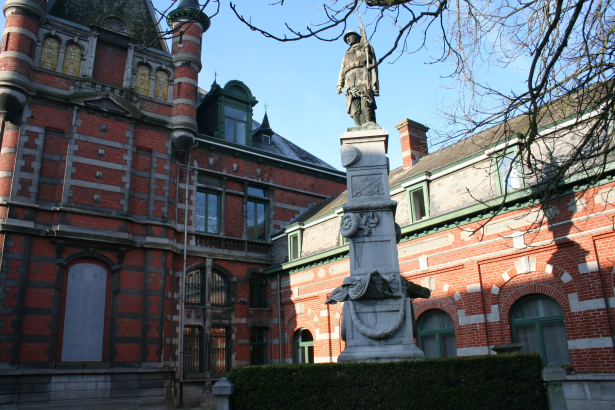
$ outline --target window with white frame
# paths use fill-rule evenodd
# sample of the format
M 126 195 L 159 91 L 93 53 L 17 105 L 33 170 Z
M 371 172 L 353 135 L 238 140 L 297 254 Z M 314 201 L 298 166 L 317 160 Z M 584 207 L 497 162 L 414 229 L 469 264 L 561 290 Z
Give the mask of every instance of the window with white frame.
M 496 171 L 498 191 L 502 195 L 505 193 L 509 193 L 522 187 L 523 186 L 520 166 L 516 152 L 510 151 L 496 158 Z
M 408 198 L 410 218 L 410 223 L 418 222 L 429 217 L 428 196 L 427 183 L 421 183 L 421 184 L 412 186 L 407 189 L 408 194 Z
M 289 261 L 293 261 L 301 258 L 301 232 L 297 231 L 292 233 L 288 235 L 289 247 Z

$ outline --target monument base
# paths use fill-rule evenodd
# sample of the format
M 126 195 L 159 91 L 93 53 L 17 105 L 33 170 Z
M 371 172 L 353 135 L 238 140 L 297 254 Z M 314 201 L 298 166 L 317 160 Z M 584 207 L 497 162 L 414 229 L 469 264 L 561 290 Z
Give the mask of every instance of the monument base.
M 409 297 L 373 300 L 357 300 L 344 302 L 342 317 L 342 337 L 346 344 L 345 348 L 338 358 L 338 363 L 357 362 L 385 362 L 405 360 L 417 360 L 426 358 L 424 354 L 413 342 L 412 315 Z
M 382 346 L 366 346 L 346 347 L 337 360 L 338 363 L 364 362 L 389 362 L 405 360 L 421 360 L 426 358 L 424 354 L 415 344 L 410 345 Z

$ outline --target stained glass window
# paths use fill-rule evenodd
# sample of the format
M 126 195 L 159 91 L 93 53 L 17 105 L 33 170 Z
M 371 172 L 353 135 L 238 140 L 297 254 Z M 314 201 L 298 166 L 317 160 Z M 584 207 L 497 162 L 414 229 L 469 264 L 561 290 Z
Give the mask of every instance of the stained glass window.
M 43 68 L 52 70 L 56 70 L 58 62 L 60 44 L 59 40 L 53 37 L 46 37 L 43 42 L 39 66 Z
M 81 48 L 76 44 L 71 44 L 66 47 L 64 58 L 63 67 L 63 73 L 74 76 L 78 76 L 80 72 L 81 66 Z
M 163 100 L 167 100 L 168 96 L 169 76 L 166 72 L 162 70 L 158 70 L 156 73 L 155 82 L 155 97 Z
M 136 72 L 135 87 L 135 92 L 145 95 L 149 95 L 150 86 L 151 78 L 151 74 L 150 70 L 147 66 L 143 65 L 139 65 Z

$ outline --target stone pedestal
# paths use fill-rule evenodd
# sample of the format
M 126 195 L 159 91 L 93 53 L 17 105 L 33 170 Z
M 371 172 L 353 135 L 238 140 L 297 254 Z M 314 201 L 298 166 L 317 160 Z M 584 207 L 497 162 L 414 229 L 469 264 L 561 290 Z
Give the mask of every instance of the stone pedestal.
M 424 359 L 424 353 L 414 344 L 410 303 L 410 299 L 405 297 L 380 300 L 368 300 L 348 301 L 344 303 L 342 323 L 342 334 L 347 346 L 338 358 L 338 363 L 349 362 L 382 362 L 403 360 Z
M 344 301 L 342 329 L 342 337 L 346 343 L 346 347 L 339 357 L 337 362 L 370 361 L 389 361 L 425 358 L 423 352 L 414 345 L 410 301 L 405 294 L 401 279 L 398 259 L 395 214 L 397 203 L 391 200 L 388 178 L 389 168 L 387 156 L 388 132 L 378 128 L 373 128 L 366 130 L 353 130 L 341 135 L 341 147 L 342 165 L 347 169 L 348 202 L 344 206 L 344 215 L 341 222 L 341 232 L 349 241 L 350 277 L 345 280 L 343 286 L 335 291 L 331 298 L 337 301 Z

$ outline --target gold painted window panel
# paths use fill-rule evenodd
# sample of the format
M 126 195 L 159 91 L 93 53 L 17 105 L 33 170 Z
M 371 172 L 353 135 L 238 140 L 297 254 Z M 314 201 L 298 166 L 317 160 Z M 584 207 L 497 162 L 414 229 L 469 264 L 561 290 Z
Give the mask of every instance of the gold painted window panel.
M 79 76 L 80 71 L 81 67 L 81 48 L 75 44 L 71 44 L 66 47 L 63 66 L 63 73 L 74 76 Z
M 147 66 L 143 65 L 139 65 L 136 72 L 135 87 L 135 91 L 144 95 L 149 95 L 151 76 L 150 70 Z
M 40 60 L 39 65 L 43 68 L 53 70 L 55 71 L 57 67 L 59 55 L 60 43 L 56 38 L 52 37 L 46 37 L 43 42 Z
M 169 79 L 169 75 L 164 71 L 160 70 L 156 72 L 155 87 L 155 97 L 163 100 L 167 100 L 168 96 Z

